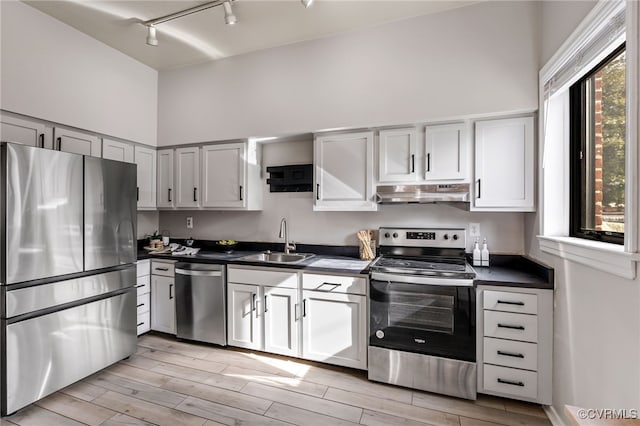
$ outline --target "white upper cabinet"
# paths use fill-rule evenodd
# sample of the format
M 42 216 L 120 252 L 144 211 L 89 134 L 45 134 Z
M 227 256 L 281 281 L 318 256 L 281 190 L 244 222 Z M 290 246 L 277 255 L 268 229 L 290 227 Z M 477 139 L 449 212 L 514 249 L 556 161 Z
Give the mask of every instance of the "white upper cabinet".
M 425 181 L 452 181 L 469 182 L 469 166 L 468 168 L 470 146 L 467 125 L 463 123 L 429 126 L 425 127 Z
M 156 151 L 152 149 L 146 148 L 139 146 L 135 146 L 134 151 L 134 159 L 137 166 L 137 183 L 138 201 L 137 206 L 138 210 L 147 210 L 156 208 Z
M 379 182 L 383 183 L 390 182 L 404 182 L 415 181 L 418 175 L 416 172 L 416 159 L 417 155 L 416 148 L 416 133 L 414 128 L 383 130 L 379 132 Z
M 130 163 L 134 163 L 134 148 L 132 145 L 122 142 L 111 140 L 106 138 L 102 138 L 102 158 L 107 159 L 124 162 Z
M 343 211 L 377 211 L 377 205 L 374 200 L 373 151 L 373 132 L 361 132 L 359 133 L 349 133 L 325 135 L 318 135 L 314 141 L 314 176 L 316 185 L 315 194 L 314 210 Z
M 60 151 L 96 157 L 101 157 L 101 141 L 97 136 L 90 134 L 58 127 L 54 127 L 54 149 Z
M 204 146 L 202 150 L 203 162 L 202 185 L 202 207 L 244 208 L 246 204 L 246 185 L 245 181 L 246 171 L 246 151 L 247 147 L 245 143 L 233 143 Z
M 534 117 L 523 117 L 521 118 L 503 119 L 475 122 L 475 192 L 472 205 L 472 210 L 497 211 L 535 211 L 534 194 Z
M 175 178 L 176 188 L 176 207 L 198 207 L 200 204 L 200 147 L 191 147 L 189 148 L 180 148 L 175 150 L 176 174 Z
M 157 151 L 158 172 L 157 176 L 157 207 L 174 207 L 175 192 L 174 189 L 174 149 L 166 149 Z
M 17 118 L 3 113 L 0 117 L 0 142 L 9 142 L 43 148 L 48 146 L 45 142 L 46 136 L 46 128 L 44 124 L 34 121 Z

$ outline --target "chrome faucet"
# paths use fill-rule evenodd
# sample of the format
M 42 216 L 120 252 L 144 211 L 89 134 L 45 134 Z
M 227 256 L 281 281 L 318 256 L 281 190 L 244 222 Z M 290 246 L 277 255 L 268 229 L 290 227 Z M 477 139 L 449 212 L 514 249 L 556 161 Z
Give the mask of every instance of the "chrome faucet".
M 279 236 L 279 238 L 284 238 L 285 241 L 284 246 L 284 252 L 285 254 L 289 254 L 291 250 L 295 251 L 296 249 L 295 244 L 289 242 L 289 239 L 286 219 L 282 218 L 280 225 Z

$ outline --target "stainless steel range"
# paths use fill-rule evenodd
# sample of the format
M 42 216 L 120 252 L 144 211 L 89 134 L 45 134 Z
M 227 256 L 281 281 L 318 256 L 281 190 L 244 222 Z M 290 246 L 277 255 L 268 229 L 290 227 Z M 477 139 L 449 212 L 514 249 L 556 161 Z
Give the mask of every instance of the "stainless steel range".
M 425 229 L 379 228 L 379 256 L 370 267 L 370 308 L 368 364 L 368 378 L 372 380 L 476 400 L 476 343 L 474 269 L 466 263 L 465 253 L 466 241 L 464 228 L 429 228 Z

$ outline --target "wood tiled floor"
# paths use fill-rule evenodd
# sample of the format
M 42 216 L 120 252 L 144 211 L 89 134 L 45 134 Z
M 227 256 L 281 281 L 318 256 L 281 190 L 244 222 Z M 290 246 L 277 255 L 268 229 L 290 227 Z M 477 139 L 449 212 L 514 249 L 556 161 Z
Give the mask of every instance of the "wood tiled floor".
M 134 356 L 48 397 L 0 421 L 2 425 L 44 426 L 89 425 L 217 425 L 373 425 L 402 425 L 409 426 L 432 425 L 484 426 L 507 425 L 550 425 L 542 409 L 536 405 L 480 395 L 477 401 L 469 401 L 370 382 L 362 372 L 260 353 L 180 342 L 165 336 L 149 334 L 139 338 L 138 351 Z

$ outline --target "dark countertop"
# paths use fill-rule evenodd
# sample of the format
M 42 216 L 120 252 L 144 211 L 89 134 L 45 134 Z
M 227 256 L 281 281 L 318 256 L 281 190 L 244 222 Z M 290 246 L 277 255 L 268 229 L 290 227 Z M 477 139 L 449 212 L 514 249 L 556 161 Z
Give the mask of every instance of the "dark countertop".
M 524 288 L 554 289 L 554 269 L 526 257 L 515 255 L 492 255 L 490 258 L 490 267 L 484 267 L 474 266 L 477 275 L 474 282 L 475 286 L 482 285 L 505 286 Z
M 258 253 L 261 251 L 249 251 L 243 250 L 230 253 L 224 253 L 202 250 L 195 255 L 191 256 L 174 256 L 166 254 L 152 255 L 143 250 L 138 250 L 138 260 L 149 259 L 162 259 L 198 263 L 229 264 L 245 265 L 276 268 L 303 270 L 307 270 L 317 272 L 324 272 L 354 274 L 368 274 L 368 266 L 371 261 L 364 261 L 354 257 L 319 254 L 297 263 L 252 262 L 239 260 L 239 258 L 249 255 Z

